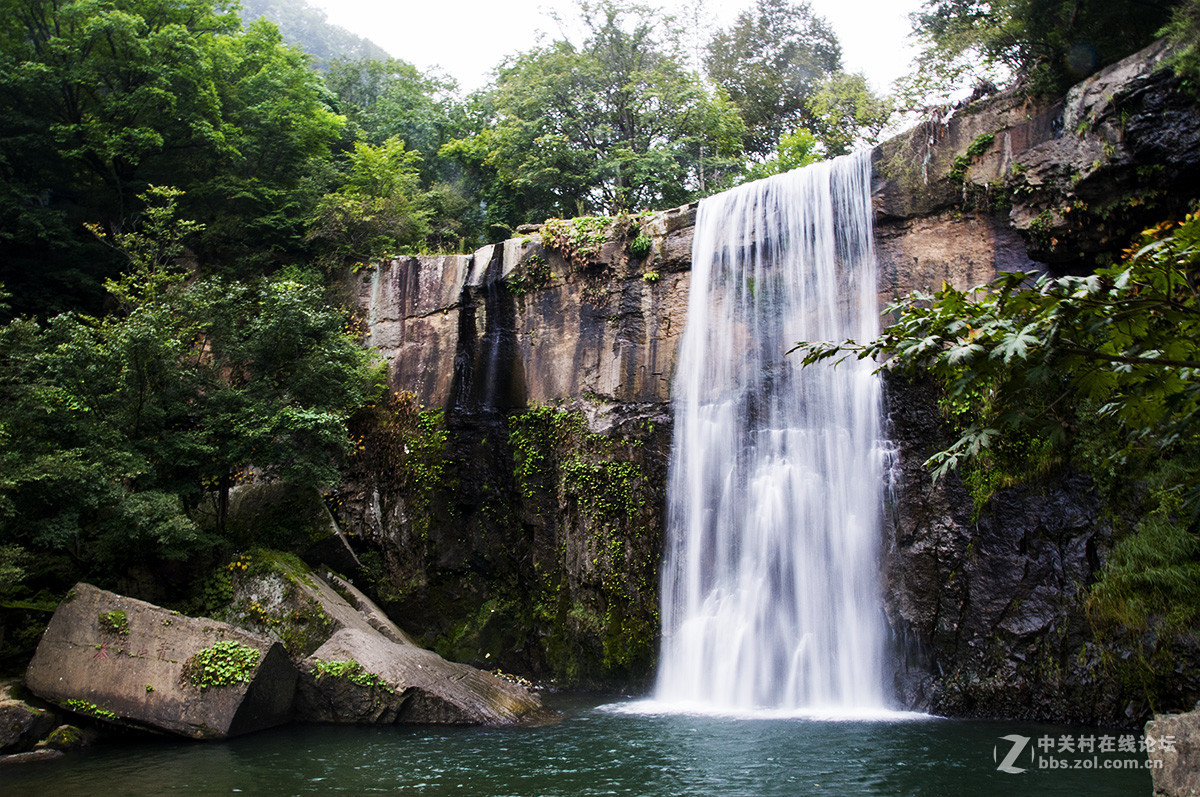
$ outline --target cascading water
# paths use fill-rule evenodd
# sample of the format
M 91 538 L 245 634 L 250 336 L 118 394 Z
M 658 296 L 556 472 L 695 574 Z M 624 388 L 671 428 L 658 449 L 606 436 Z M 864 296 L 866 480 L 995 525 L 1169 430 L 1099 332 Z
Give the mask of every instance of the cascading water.
M 879 332 L 871 208 L 869 153 L 858 153 L 739 187 L 701 202 L 695 229 L 690 303 L 675 383 L 675 428 L 668 492 L 668 540 L 662 581 L 663 637 L 656 701 L 722 710 L 771 709 L 864 709 L 882 707 L 882 624 L 876 580 L 884 473 L 880 383 L 869 360 L 801 368 L 799 355 L 785 356 L 796 341 L 870 340 Z

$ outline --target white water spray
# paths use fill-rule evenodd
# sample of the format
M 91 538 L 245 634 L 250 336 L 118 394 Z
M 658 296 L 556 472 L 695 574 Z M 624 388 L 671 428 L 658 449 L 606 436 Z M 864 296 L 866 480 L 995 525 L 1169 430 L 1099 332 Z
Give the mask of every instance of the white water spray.
M 882 624 L 877 579 L 885 452 L 882 436 L 881 386 L 870 361 L 801 368 L 800 355 L 784 355 L 798 341 L 871 340 L 879 333 L 870 191 L 870 153 L 859 153 L 745 185 L 701 202 L 695 228 L 690 302 L 675 384 L 675 427 L 668 493 L 668 537 L 662 582 L 663 644 L 655 698 L 658 702 L 733 711 L 752 709 L 866 709 L 882 707 Z

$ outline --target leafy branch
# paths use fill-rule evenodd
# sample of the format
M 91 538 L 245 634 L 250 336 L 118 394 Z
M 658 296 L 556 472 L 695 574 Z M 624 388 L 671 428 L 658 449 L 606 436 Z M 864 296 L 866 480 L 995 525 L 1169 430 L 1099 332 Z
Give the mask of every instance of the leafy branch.
M 802 342 L 792 350 L 802 352 L 804 365 L 853 357 L 883 362 L 882 368 L 908 376 L 931 375 L 944 387 L 944 401 L 954 415 L 972 420 L 961 425 L 958 440 L 926 461 L 936 478 L 986 454 L 1005 435 L 1023 434 L 1043 437 L 1055 446 L 1065 442 L 1073 424 L 1065 404 L 1096 406 L 1098 415 L 1114 422 L 1127 443 L 1111 453 L 1113 463 L 1122 463 L 1135 447 L 1164 451 L 1196 435 L 1200 411 L 1200 211 L 1176 225 L 1163 224 L 1145 231 L 1139 244 L 1127 250 L 1121 262 L 1087 276 L 1052 277 L 1012 271 L 966 291 L 946 285 L 933 294 L 915 293 L 886 309 L 899 318 L 874 342 Z

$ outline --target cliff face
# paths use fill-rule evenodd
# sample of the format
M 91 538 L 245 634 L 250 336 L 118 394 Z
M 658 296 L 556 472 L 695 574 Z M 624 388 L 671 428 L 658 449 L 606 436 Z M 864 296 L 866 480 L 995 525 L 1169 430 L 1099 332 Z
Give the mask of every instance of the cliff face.
M 450 657 L 554 676 L 573 683 L 644 683 L 652 671 L 657 631 L 657 584 L 671 428 L 669 399 L 678 342 L 686 314 L 694 207 L 607 221 L 554 222 L 471 255 L 396 260 L 350 278 L 373 344 L 387 357 L 392 386 L 445 413 L 444 468 L 426 480 L 419 495 L 366 466 L 343 495 L 339 520 L 381 551 L 374 567 L 377 591 L 399 621 Z M 1200 172 L 1200 114 L 1169 73 L 1156 69 L 1164 54 L 1157 45 L 1092 77 L 1057 102 L 1039 103 L 1001 94 L 923 123 L 876 149 L 874 196 L 881 307 L 913 290 L 980 284 L 1001 271 L 1069 271 L 1120 250 L 1136 231 L 1187 206 Z M 886 610 L 895 638 L 897 694 L 904 705 L 951 714 L 1132 722 L 1147 709 L 1128 698 L 1091 634 L 1080 601 L 1108 551 L 1109 531 L 1086 477 L 1067 473 L 1057 484 L 1000 491 L 977 517 L 967 490 L 953 477 L 933 486 L 920 464 L 946 437 L 931 387 L 889 383 L 896 485 L 882 564 Z
M 685 322 L 694 206 L 619 221 L 595 232 L 594 249 L 569 262 L 561 251 L 545 244 L 537 227 L 524 236 L 488 246 L 469 256 L 413 257 L 388 262 L 360 275 L 357 302 L 368 322 L 369 342 L 388 360 L 393 384 L 416 393 L 421 403 L 460 410 L 503 409 L 573 400 L 586 396 L 624 403 L 667 403 L 678 341 Z M 651 249 L 638 258 L 630 250 L 633 226 L 651 242 Z
M 685 322 L 694 207 L 609 221 L 563 223 L 549 242 L 538 229 L 467 256 L 417 257 L 394 261 L 350 278 L 372 344 L 387 358 L 392 387 L 425 407 L 426 417 L 445 429 L 435 475 L 423 474 L 421 483 L 389 477 L 387 468 L 409 468 L 402 452 L 390 463 L 364 463 L 340 497 L 339 521 L 374 544 L 376 592 L 403 625 L 448 657 L 551 677 L 568 684 L 645 683 L 652 673 L 658 626 L 658 574 L 671 426 L 668 401 L 679 335 Z
M 1050 481 L 997 491 L 980 510 L 955 475 L 934 486 L 920 463 L 951 441 L 940 421 L 932 386 L 889 380 L 891 435 L 897 448 L 896 491 L 884 565 L 885 604 L 897 647 L 896 687 L 903 703 L 950 715 L 1129 723 L 1143 720 L 1149 711 L 1139 663 L 1149 654 L 1136 639 L 1098 641 L 1085 614 L 1086 591 L 1096 579 L 1112 542 L 1109 517 L 1087 477 L 1069 470 Z M 982 283 L 1001 271 L 1068 272 L 1115 255 L 1143 228 L 1185 210 L 1196 196 L 1194 181 L 1200 168 L 1200 113 L 1169 72 L 1159 69 L 1165 51 L 1158 44 L 1078 84 L 1062 101 L 1038 105 L 1004 94 L 960 110 L 947 122 L 929 121 L 876 150 L 877 233 L 881 271 L 898 296 L 914 289 L 935 289 L 944 281 L 962 289 Z M 1200 689 L 1195 661 L 1178 660 L 1157 683 L 1158 698 L 1190 707 Z

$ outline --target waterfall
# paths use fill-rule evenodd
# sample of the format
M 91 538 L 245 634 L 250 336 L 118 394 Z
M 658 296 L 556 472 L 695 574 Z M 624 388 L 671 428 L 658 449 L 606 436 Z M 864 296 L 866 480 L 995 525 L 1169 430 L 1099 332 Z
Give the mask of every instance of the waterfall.
M 881 385 L 870 361 L 802 367 L 799 356 L 784 354 L 798 341 L 872 340 L 879 330 L 870 192 L 870 153 L 859 153 L 744 185 L 701 202 L 696 223 L 689 308 L 674 387 L 675 428 L 668 491 L 668 526 L 662 585 L 663 641 L 655 700 L 718 709 L 865 709 L 883 706 L 882 623 L 877 580 L 885 453 L 882 431 Z

